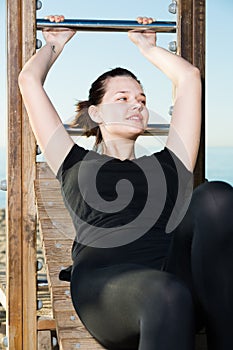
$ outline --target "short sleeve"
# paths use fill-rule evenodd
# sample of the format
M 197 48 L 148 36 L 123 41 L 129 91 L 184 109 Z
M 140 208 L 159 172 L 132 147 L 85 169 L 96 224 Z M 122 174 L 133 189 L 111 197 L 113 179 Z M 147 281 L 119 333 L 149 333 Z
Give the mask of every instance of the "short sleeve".
M 155 153 L 156 157 L 159 159 L 160 163 L 161 163 L 174 170 L 175 171 L 179 170 L 178 169 L 188 176 L 192 176 L 192 172 L 189 171 L 184 164 L 176 155 L 176 154 L 166 147 L 164 147 L 164 149 L 159 152 Z
M 166 228 L 166 232 L 170 232 L 174 230 L 181 221 L 185 214 L 187 210 L 190 203 L 193 191 L 193 172 L 189 171 L 180 159 L 169 149 L 166 147 L 162 151 L 155 154 L 159 161 L 163 169 L 167 184 L 167 193 L 170 198 L 174 204 L 173 210 Z
M 83 159 L 89 151 L 80 146 L 76 144 L 74 144 L 74 145 L 69 152 L 65 158 L 58 171 L 56 177 L 59 181 L 60 182 L 62 182 L 63 175 L 67 170 L 71 168 L 77 163 Z

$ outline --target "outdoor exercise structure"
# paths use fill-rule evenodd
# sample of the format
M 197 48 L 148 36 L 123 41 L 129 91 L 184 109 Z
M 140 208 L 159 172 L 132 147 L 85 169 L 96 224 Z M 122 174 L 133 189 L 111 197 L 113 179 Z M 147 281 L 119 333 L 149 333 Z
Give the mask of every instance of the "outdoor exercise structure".
M 34 53 L 36 49 L 36 31 L 46 27 L 58 28 L 65 26 L 87 31 L 126 31 L 132 29 L 138 30 L 143 27 L 134 21 L 108 20 L 90 20 L 68 19 L 63 23 L 51 23 L 42 19 L 36 19 L 36 11 L 40 5 L 40 1 L 26 0 L 7 0 L 7 31 L 8 117 L 7 194 L 6 215 L 7 237 L 7 263 L 5 276 L 1 282 L 0 301 L 6 310 L 6 336 L 3 343 L 11 350 L 19 350 L 52 349 L 52 333 L 56 334 L 58 345 L 54 345 L 56 349 L 68 350 L 79 349 L 88 350 L 103 349 L 91 336 L 81 323 L 73 308 L 69 292 L 69 284 L 58 280 L 58 274 L 61 268 L 70 265 L 71 237 L 67 238 L 59 228 L 64 222 L 72 234 L 73 227 L 62 201 L 57 181 L 45 163 L 36 163 L 36 153 L 37 147 L 20 94 L 18 86 L 18 76 L 24 64 Z M 205 21 L 205 0 L 172 0 L 169 10 L 173 13 L 176 19 L 174 22 L 158 21 L 146 27 L 159 32 L 169 33 L 176 32 L 177 38 L 176 42 L 171 43 L 170 47 L 200 69 L 203 87 L 202 109 L 203 117 L 200 149 L 194 175 L 194 186 L 204 182 L 205 176 Z M 48 283 L 51 297 L 52 317 L 44 318 L 38 316 L 38 302 L 37 297 L 39 288 L 37 277 L 37 251 L 36 240 L 38 222 L 43 243 L 46 262 Z M 170 125 L 150 125 L 150 130 L 153 134 L 166 135 Z M 196 349 L 206 349 L 200 335 L 197 342 Z

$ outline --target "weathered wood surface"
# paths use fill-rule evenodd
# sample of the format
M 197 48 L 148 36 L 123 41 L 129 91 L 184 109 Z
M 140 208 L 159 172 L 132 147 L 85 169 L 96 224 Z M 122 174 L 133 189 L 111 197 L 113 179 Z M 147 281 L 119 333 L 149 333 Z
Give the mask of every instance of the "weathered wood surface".
M 22 161 L 22 145 L 21 134 L 22 128 L 21 97 L 17 85 L 17 79 L 21 66 L 21 45 L 22 41 L 21 28 L 21 1 L 7 1 L 8 20 L 7 27 L 8 63 L 7 65 L 8 83 L 8 167 L 7 212 L 11 214 L 7 216 L 7 285 L 7 305 L 6 309 L 7 313 L 7 332 L 9 348 L 22 350 L 23 334 L 23 320 L 22 316 L 23 302 L 22 267 L 22 253 L 21 249 L 22 243 L 22 191 L 21 193 L 22 186 L 21 169 Z M 9 324 L 11 328 L 9 332 Z
M 20 20 L 21 2 L 8 0 L 7 4 L 8 18 L 7 30 L 8 60 L 7 68 L 8 80 L 8 155 L 7 212 L 11 214 L 7 216 L 7 272 L 7 309 L 7 332 L 9 349 L 22 349 L 23 335 L 23 323 L 22 312 L 23 304 L 22 265 L 22 254 L 21 250 L 22 242 L 22 213 L 21 209 L 22 205 L 21 201 L 22 197 L 21 188 L 22 188 L 21 165 L 22 152 L 21 147 L 21 132 L 22 128 L 21 121 L 21 97 L 17 85 L 17 79 L 21 66 L 21 53 L 20 49 L 22 40 L 21 33 L 21 24 Z
M 49 330 L 45 331 L 47 330 L 43 331 L 39 331 L 38 334 L 38 345 L 37 349 L 40 350 L 52 350 L 51 332 Z
M 177 35 L 178 49 L 177 53 L 199 68 L 201 74 L 202 84 L 202 121 L 200 145 L 197 161 L 194 173 L 194 185 L 195 187 L 201 183 L 203 183 L 205 179 L 205 0 L 178 0 L 177 27 Z
M 28 350 L 35 349 L 37 345 L 37 313 L 36 276 L 36 212 L 35 201 L 34 182 L 36 174 L 36 142 L 30 125 L 29 120 L 24 104 L 22 104 L 22 189 L 22 249 L 23 291 L 23 350 Z M 36 28 L 35 24 L 36 12 L 36 1 L 26 0 L 21 0 L 22 42 L 22 67 L 30 59 L 35 52 L 36 42 Z
M 37 163 L 37 179 L 35 183 L 35 188 L 36 194 L 39 225 L 42 238 L 48 274 L 48 280 L 52 303 L 53 314 L 55 321 L 59 345 L 61 350 L 71 350 L 79 348 L 86 350 L 95 350 L 104 349 L 89 333 L 83 325 L 75 311 L 72 304 L 70 292 L 70 285 L 68 282 L 60 281 L 58 277 L 60 270 L 72 264 L 71 255 L 71 250 L 75 233 L 71 219 L 65 207 L 61 196 L 60 185 L 45 163 Z
M 36 334 L 36 266 L 35 262 L 36 252 L 36 214 L 34 201 L 35 155 L 35 142 L 22 101 L 18 86 L 18 77 L 23 65 L 35 51 L 35 1 L 27 0 L 17 0 L 13 1 L 7 0 L 7 45 L 8 105 L 8 162 L 7 217 L 7 281 L 6 285 L 7 291 L 7 325 L 8 347 L 13 350 L 28 350 L 35 349 L 37 345 Z

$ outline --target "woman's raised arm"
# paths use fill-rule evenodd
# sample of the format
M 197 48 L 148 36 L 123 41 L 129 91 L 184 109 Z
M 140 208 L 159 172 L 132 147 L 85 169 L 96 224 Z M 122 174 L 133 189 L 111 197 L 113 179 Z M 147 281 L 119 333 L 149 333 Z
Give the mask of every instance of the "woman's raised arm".
M 178 156 L 190 171 L 194 169 L 198 152 L 200 140 L 201 118 L 201 84 L 200 73 L 198 69 L 181 57 L 170 52 L 160 47 L 156 46 L 156 37 L 155 33 L 149 31 L 145 31 L 141 33 L 131 31 L 129 34 L 130 39 L 136 44 L 141 52 L 147 59 L 167 76 L 171 80 L 175 87 L 175 99 L 169 133 L 167 140 L 166 146 Z M 153 18 L 146 18 L 138 17 L 139 23 L 148 24 L 152 22 Z
M 46 93 L 43 87 L 47 74 L 51 67 L 62 51 L 66 43 L 71 39 L 75 32 L 68 29 L 57 31 L 44 31 L 43 34 L 47 44 L 41 48 L 24 66 L 19 76 L 19 85 L 23 99 L 30 121 L 31 126 L 38 143 L 48 162 L 52 170 L 56 174 L 63 160 L 73 145 L 73 141 L 67 133 L 57 112 Z M 50 21 L 60 21 L 65 18 L 62 16 L 49 16 Z

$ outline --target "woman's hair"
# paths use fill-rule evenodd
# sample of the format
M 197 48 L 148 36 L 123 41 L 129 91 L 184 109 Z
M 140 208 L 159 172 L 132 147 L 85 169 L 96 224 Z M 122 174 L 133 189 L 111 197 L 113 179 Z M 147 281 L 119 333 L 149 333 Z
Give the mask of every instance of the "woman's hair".
M 92 120 L 88 112 L 88 108 L 92 105 L 97 105 L 101 103 L 104 96 L 106 92 L 107 81 L 111 78 L 119 76 L 127 76 L 132 78 L 138 82 L 141 85 L 140 81 L 137 78 L 133 73 L 128 70 L 123 68 L 118 67 L 104 73 L 95 80 L 91 86 L 89 92 L 89 96 L 87 101 L 79 101 L 76 105 L 76 114 L 74 119 L 69 126 L 74 127 L 79 127 L 84 129 L 83 135 L 88 137 L 91 136 L 95 136 L 96 140 L 95 145 L 98 145 L 102 140 L 102 136 L 99 125 Z

